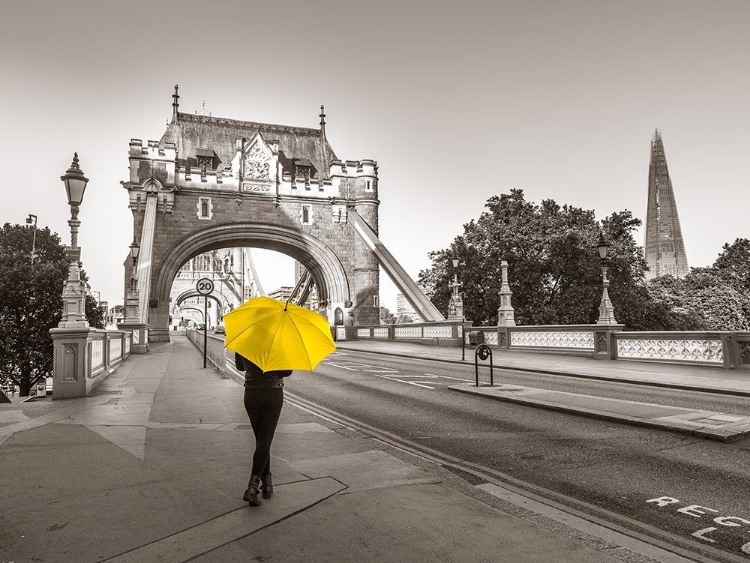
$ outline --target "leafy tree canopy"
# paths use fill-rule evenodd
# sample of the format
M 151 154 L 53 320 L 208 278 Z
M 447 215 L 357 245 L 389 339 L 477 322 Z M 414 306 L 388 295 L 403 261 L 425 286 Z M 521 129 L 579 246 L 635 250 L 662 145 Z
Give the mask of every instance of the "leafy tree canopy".
M 462 262 L 458 272 L 464 294 L 465 316 L 476 324 L 496 324 L 502 278 L 501 260 L 509 263 L 509 284 L 513 293 L 512 302 L 517 323 L 525 325 L 566 324 L 588 324 L 596 321 L 602 290 L 601 264 L 596 247 L 600 228 L 611 246 L 609 264 L 610 294 L 618 321 L 631 329 L 643 329 L 654 321 L 664 324 L 669 321 L 667 310 L 654 302 L 645 287 L 644 272 L 646 267 L 642 250 L 635 242 L 633 232 L 642 223 L 627 210 L 615 213 L 598 223 L 593 211 L 545 200 L 539 205 L 526 201 L 522 190 L 514 189 L 510 193 L 491 197 L 479 218 L 464 225 L 464 233 L 456 237 L 448 248 L 431 252 L 432 267 L 420 272 L 418 282 L 427 288 L 432 300 L 441 311 L 447 312 L 453 275 L 451 259 L 457 258 Z
M 0 230 L 0 385 L 6 385 L 11 382 L 19 386 L 23 395 L 27 395 L 30 388 L 38 379 L 52 375 L 53 342 L 48 330 L 57 326 L 61 319 L 63 303 L 62 298 L 63 285 L 68 273 L 68 265 L 59 236 L 46 227 L 36 229 L 34 261 L 32 266 L 31 257 L 34 227 L 6 224 Z M 89 320 L 92 326 L 103 327 L 103 314 L 99 310 L 97 318 L 93 313 Z M 95 311 L 96 305 L 92 297 L 87 297 Z

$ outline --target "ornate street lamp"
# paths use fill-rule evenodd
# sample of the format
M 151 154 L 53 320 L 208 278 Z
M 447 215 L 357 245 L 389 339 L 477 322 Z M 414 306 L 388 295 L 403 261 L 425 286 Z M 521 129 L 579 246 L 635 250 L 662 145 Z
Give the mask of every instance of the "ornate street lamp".
M 32 223 L 34 228 L 32 241 L 31 260 L 31 265 L 33 266 L 35 255 L 35 242 L 37 226 L 37 216 L 33 214 L 29 214 L 26 220 L 26 224 L 31 225 Z
M 454 272 L 454 277 L 453 281 L 449 286 L 453 291 L 449 301 L 449 311 L 448 320 L 452 321 L 461 320 L 461 326 L 459 332 L 462 344 L 462 360 L 465 360 L 465 342 L 464 325 L 465 321 L 464 312 L 463 294 L 459 292 L 459 288 L 464 284 L 458 281 L 458 267 L 465 264 L 454 258 L 452 261 Z
M 140 249 L 139 245 L 134 237 L 133 241 L 129 247 L 130 251 L 130 255 L 132 260 L 131 289 L 133 291 L 137 289 L 137 271 L 136 267 Z
M 597 246 L 598 251 L 602 266 L 603 292 L 599 308 L 600 314 L 597 324 L 612 325 L 617 323 L 614 316 L 614 309 L 608 294 L 609 281 L 607 277 L 607 273 L 608 255 L 610 246 L 604 238 L 603 234 L 600 230 Z
M 75 153 L 71 166 L 61 178 L 65 185 L 68 201 L 71 208 L 71 218 L 68 222 L 71 230 L 71 246 L 65 248 L 65 254 L 69 264 L 69 273 L 63 291 L 64 306 L 62 319 L 58 326 L 62 328 L 71 327 L 89 327 L 85 314 L 85 300 L 86 288 L 80 276 L 79 263 L 81 250 L 78 246 L 77 236 L 80 225 L 78 214 L 88 180 L 79 167 L 77 153 Z

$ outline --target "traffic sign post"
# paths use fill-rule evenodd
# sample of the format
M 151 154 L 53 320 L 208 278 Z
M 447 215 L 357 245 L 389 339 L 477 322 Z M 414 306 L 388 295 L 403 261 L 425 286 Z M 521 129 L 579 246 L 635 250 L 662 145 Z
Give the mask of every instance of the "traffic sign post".
M 201 278 L 196 285 L 196 289 L 198 293 L 204 296 L 204 328 L 203 351 L 203 368 L 205 369 L 207 365 L 207 329 L 208 325 L 207 308 L 207 301 L 208 295 L 212 293 L 214 289 L 214 284 L 212 280 L 208 278 Z

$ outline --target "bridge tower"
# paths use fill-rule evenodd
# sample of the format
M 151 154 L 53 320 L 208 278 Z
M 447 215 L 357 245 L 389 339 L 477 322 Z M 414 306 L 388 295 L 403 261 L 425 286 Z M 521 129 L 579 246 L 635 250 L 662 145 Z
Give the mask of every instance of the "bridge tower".
M 218 249 L 265 248 L 289 255 L 308 271 L 317 293 L 320 312 L 334 325 L 377 324 L 379 320 L 379 268 L 381 264 L 426 320 L 442 320 L 442 316 L 429 302 L 377 238 L 379 209 L 377 163 L 372 160 L 339 160 L 326 138 L 323 106 L 319 129 L 243 121 L 180 112 L 176 86 L 171 120 L 159 141 L 131 140 L 129 152 L 130 171 L 128 180 L 122 183 L 129 196 L 129 206 L 134 216 L 134 235 L 140 246 L 136 275 L 139 289 L 141 322 L 149 324 L 149 341 L 169 341 L 170 290 L 182 266 L 193 257 Z

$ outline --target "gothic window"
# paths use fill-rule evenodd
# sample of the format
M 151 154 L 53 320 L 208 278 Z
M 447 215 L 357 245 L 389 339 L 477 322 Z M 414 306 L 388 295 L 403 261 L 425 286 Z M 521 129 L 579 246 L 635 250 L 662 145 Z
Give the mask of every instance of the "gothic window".
M 308 225 L 312 224 L 312 205 L 302 205 L 301 212 L 301 223 L 304 225 Z
M 372 191 L 372 185 L 371 180 L 367 180 L 366 183 L 365 187 L 366 191 Z
M 201 197 L 198 199 L 197 210 L 197 215 L 199 219 L 212 219 L 212 207 L 211 198 L 207 197 Z
M 373 307 L 378 308 L 379 306 L 379 296 L 373 296 Z

